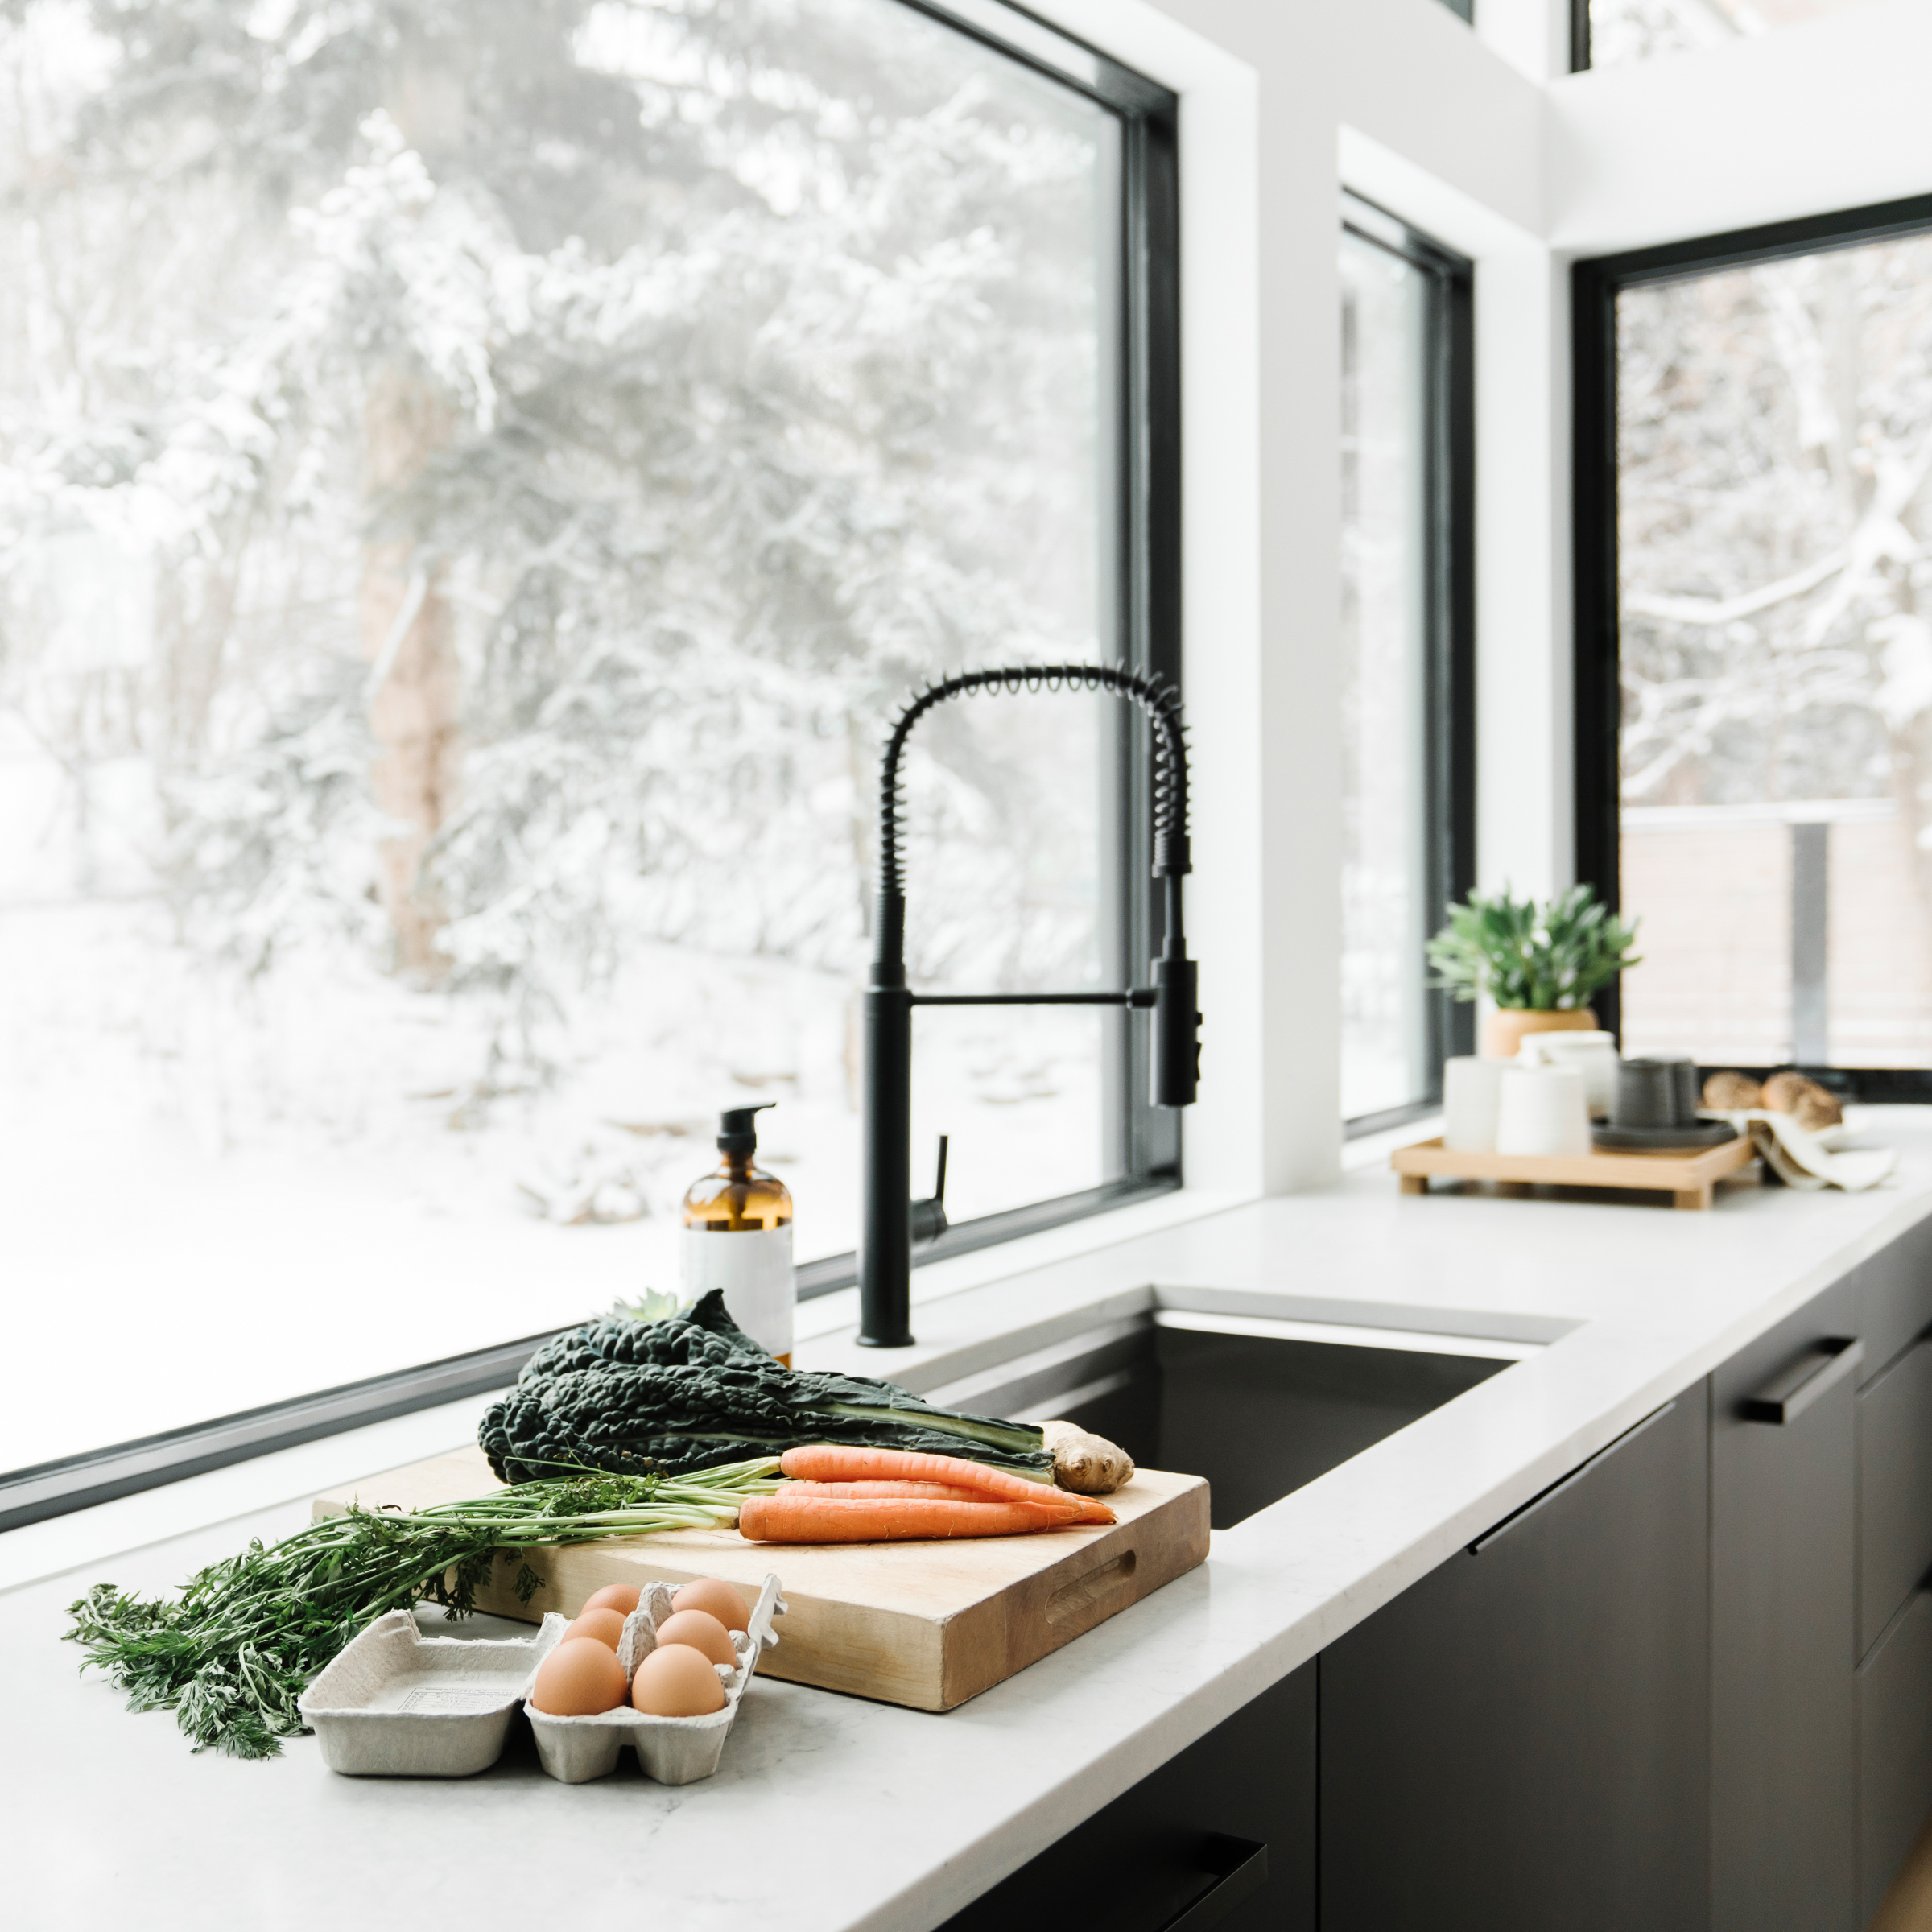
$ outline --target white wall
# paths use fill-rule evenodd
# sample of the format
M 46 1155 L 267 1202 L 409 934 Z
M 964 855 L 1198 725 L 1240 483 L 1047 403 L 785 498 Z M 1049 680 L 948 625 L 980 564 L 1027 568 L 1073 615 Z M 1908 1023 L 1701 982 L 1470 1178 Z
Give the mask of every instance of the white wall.
M 1479 0 L 1480 34 L 1434 0 L 1030 0 L 1034 10 L 1182 94 L 1187 675 L 1199 774 L 1190 927 L 1207 1016 L 1202 1103 L 1186 1121 L 1189 1185 L 1251 1195 L 1319 1184 L 1336 1172 L 1339 1144 L 1339 314 L 1336 192 L 1344 183 L 1474 261 L 1476 316 L 1479 877 L 1545 893 L 1572 876 L 1567 262 L 1574 257 L 1932 190 L 1932 0 L 1889 0 L 1817 25 L 1607 73 L 1567 75 L 1567 0 Z
M 1480 364 L 1508 372 L 1528 353 L 1547 365 L 1546 255 L 1541 243 L 1543 104 L 1540 87 L 1434 0 L 1036 0 L 1035 10 L 1179 90 L 1183 98 L 1187 679 L 1199 771 L 1190 939 L 1203 966 L 1203 1100 L 1185 1121 L 1189 1184 L 1251 1194 L 1318 1184 L 1337 1171 L 1339 1149 L 1339 374 L 1338 191 L 1347 184 L 1480 260 Z M 1550 623 L 1546 493 L 1540 482 L 1548 435 L 1547 400 L 1485 418 L 1482 475 L 1517 481 L 1487 525 L 1511 533 L 1506 567 L 1494 572 L 1498 631 L 1545 671 Z M 1547 828 L 1546 800 L 1511 803 L 1508 823 Z M 1538 883 L 1551 861 L 1535 837 L 1517 876 Z
M 1926 0 L 1879 0 L 1836 17 L 1695 52 L 1563 78 L 1550 89 L 1549 232 L 1553 245 L 1567 255 L 1599 254 L 1932 192 L 1932 4 Z

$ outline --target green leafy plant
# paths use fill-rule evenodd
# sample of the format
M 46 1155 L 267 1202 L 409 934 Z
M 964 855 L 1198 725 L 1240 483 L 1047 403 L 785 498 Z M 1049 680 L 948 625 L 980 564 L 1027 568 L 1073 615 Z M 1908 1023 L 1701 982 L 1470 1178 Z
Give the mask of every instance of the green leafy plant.
M 529 1358 L 514 1386 L 483 1412 L 477 1437 L 495 1474 L 507 1483 L 537 1480 L 557 1469 L 678 1474 L 702 1468 L 724 1457 L 752 1458 L 805 1445 L 841 1444 L 964 1457 L 1051 1484 L 1054 1464 L 1039 1426 L 943 1408 L 890 1382 L 846 1374 L 788 1370 L 737 1327 L 716 1288 L 679 1315 L 649 1323 L 618 1319 L 600 1319 L 551 1339 Z
M 1466 902 L 1453 906 L 1447 925 L 1427 943 L 1427 958 L 1439 976 L 1433 984 L 1467 1002 L 1486 992 L 1501 1009 L 1545 1011 L 1575 1009 L 1623 970 L 1641 962 L 1633 952 L 1637 923 L 1624 923 L 1597 900 L 1592 887 L 1579 884 L 1545 903 L 1513 898 L 1507 890 L 1488 898 L 1472 891 Z
M 101 1583 L 69 1608 L 74 1626 L 65 1634 L 129 1694 L 130 1710 L 172 1709 L 192 1744 L 247 1758 L 276 1755 L 280 1739 L 305 1729 L 296 1703 L 309 1681 L 377 1616 L 424 1600 L 442 1604 L 459 1618 L 473 1612 L 476 1593 L 506 1558 L 518 1563 L 511 1587 L 526 1604 L 544 1580 L 525 1558 L 532 1549 L 691 1527 L 730 1527 L 744 1499 L 778 1488 L 777 1459 L 762 1458 L 683 1477 L 616 1476 L 590 1471 L 511 1486 L 486 1497 L 406 1512 L 356 1509 L 320 1521 L 270 1546 L 254 1540 L 244 1552 L 200 1571 L 174 1599 L 137 1597 Z

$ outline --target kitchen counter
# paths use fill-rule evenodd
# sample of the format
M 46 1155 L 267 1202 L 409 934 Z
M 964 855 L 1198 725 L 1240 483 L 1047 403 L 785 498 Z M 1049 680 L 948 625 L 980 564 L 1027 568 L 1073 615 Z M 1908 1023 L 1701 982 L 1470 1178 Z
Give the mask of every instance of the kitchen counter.
M 146 1926 L 330 1927 L 644 1913 L 685 1932 L 770 1922 L 792 1932 L 860 1927 L 923 1932 L 1019 1864 L 1932 1210 L 1932 1109 L 1864 1109 L 1861 1136 L 1901 1150 L 1895 1179 L 1862 1196 L 1736 1187 L 1698 1216 L 1633 1204 L 1401 1196 L 1386 1171 L 1360 1174 L 1332 1191 L 1239 1207 L 915 1305 L 919 1348 L 886 1357 L 852 1344 L 848 1296 L 811 1305 L 800 1366 L 849 1365 L 927 1389 L 1166 1296 L 1200 1310 L 1539 1344 L 1520 1362 L 1215 1540 L 1205 1566 L 950 1715 L 932 1716 L 762 1679 L 751 1690 L 716 1778 L 672 1791 L 621 1773 L 581 1788 L 553 1784 L 525 1749 L 470 1781 L 357 1781 L 328 1773 L 310 1738 L 266 1765 L 190 1755 L 168 1715 L 128 1717 L 111 1687 L 75 1676 L 62 1607 L 95 1579 L 157 1590 L 256 1536 L 283 1535 L 307 1518 L 300 1500 L 204 1527 L 0 1594 L 0 1643 L 13 1746 L 1 1777 L 9 1922 L 39 1930 L 116 1926 L 134 1905 Z M 404 1459 L 377 1430 L 312 1445 L 344 1479 Z M 130 1543 L 143 1541 L 139 1497 L 115 1506 Z M 147 1520 L 170 1521 L 163 1491 Z

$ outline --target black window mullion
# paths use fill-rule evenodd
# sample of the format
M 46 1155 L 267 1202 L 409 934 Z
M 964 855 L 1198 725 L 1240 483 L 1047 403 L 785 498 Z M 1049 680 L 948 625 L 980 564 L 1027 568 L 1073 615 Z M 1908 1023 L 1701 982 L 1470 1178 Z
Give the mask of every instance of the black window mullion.
M 1170 93 L 1085 43 L 1004 0 L 900 0 L 900 3 L 939 19 L 952 29 L 985 43 L 1007 58 L 1017 60 L 1127 117 L 1172 117 L 1175 100 Z
M 1576 880 L 1591 885 L 1612 913 L 1620 910 L 1620 708 L 1617 452 L 1616 277 L 1607 262 L 1581 262 L 1572 270 L 1573 331 L 1574 683 L 1576 722 L 1572 758 L 1575 806 L 1574 851 Z M 1620 1038 L 1620 975 L 1591 997 L 1601 1026 Z
M 1127 395 L 1124 401 L 1126 518 L 1123 532 L 1122 654 L 1129 663 L 1180 686 L 1182 678 L 1181 493 L 1178 147 L 1171 116 L 1138 118 L 1129 126 L 1125 162 Z M 1151 877 L 1153 804 L 1151 742 L 1146 722 L 1137 708 L 1121 707 L 1129 744 L 1123 903 L 1128 921 L 1122 962 L 1131 984 L 1146 975 L 1164 936 L 1164 906 Z M 1179 1174 L 1181 1130 L 1178 1114 L 1150 1105 L 1148 1027 L 1129 1018 L 1121 1028 L 1130 1178 Z
M 1432 762 L 1430 785 L 1435 835 L 1430 844 L 1433 869 L 1428 884 L 1430 926 L 1438 925 L 1476 884 L 1476 766 L 1475 535 L 1476 486 L 1473 293 L 1470 273 L 1439 273 L 1435 285 L 1438 395 L 1431 420 L 1436 442 L 1430 457 L 1436 512 L 1431 519 L 1430 727 L 1427 741 Z M 1440 1101 L 1442 1060 L 1475 1051 L 1475 1008 L 1439 989 L 1431 995 L 1430 1018 L 1435 1082 L 1428 1098 Z

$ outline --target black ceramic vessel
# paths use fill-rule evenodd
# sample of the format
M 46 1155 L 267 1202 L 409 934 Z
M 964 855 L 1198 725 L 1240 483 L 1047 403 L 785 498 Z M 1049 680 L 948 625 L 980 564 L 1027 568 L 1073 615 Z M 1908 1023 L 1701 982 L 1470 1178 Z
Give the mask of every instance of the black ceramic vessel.
M 1685 1125 L 1678 1113 L 1678 1085 L 1674 1068 L 1668 1062 L 1639 1057 L 1620 1062 L 1611 1125 L 1620 1130 L 1657 1130 Z
M 1726 1122 L 1699 1119 L 1698 1110 L 1699 1096 L 1695 1063 L 1686 1057 L 1633 1059 L 1620 1063 L 1616 1101 L 1609 1125 L 1595 1129 L 1592 1144 L 1605 1151 L 1694 1150 L 1722 1144 L 1736 1137 L 1734 1129 Z

